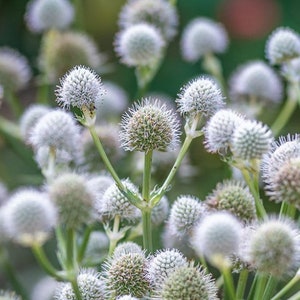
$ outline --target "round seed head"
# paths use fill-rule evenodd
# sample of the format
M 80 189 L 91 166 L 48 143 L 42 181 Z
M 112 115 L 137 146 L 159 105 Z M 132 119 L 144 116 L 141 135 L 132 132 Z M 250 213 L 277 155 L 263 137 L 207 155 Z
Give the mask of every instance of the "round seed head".
M 140 210 L 132 204 L 130 202 L 121 192 L 118 188 L 115 183 L 106 189 L 101 202 L 97 202 L 96 207 L 99 214 L 101 220 L 104 221 L 114 219 L 115 216 L 118 215 L 123 219 L 129 221 L 133 221 L 141 217 Z M 127 179 L 128 180 L 122 180 L 122 182 L 130 191 L 134 193 L 138 193 L 138 189 L 131 181 Z
M 236 70 L 231 77 L 229 84 L 231 99 L 235 101 L 245 100 L 250 100 L 254 98 L 260 103 L 278 103 L 282 99 L 283 87 L 282 83 L 279 77 L 272 68 L 262 61 L 252 61 L 243 65 Z
M 163 196 L 159 202 L 152 210 L 151 215 L 151 219 L 152 223 L 154 226 L 158 226 L 162 224 L 166 219 L 169 213 L 169 204 L 168 200 L 166 196 Z
M 214 114 L 208 121 L 204 129 L 205 139 L 204 143 L 207 150 L 214 153 L 218 152 L 221 153 L 226 153 L 230 146 L 233 133 L 238 126 L 244 121 L 243 117 L 234 111 L 226 109 L 221 109 Z
M 209 117 L 214 114 L 224 106 L 224 102 L 222 94 L 220 89 L 215 81 L 208 77 L 203 76 L 189 82 L 188 84 L 181 88 L 181 91 L 176 101 L 178 106 L 178 109 L 180 113 L 186 116 L 193 116 L 199 114 L 203 115 L 205 117 Z
M 218 265 L 219 259 L 228 259 L 232 255 L 237 253 L 239 249 L 239 245 L 241 237 L 242 227 L 239 221 L 232 215 L 227 212 L 215 212 L 203 218 L 201 222 L 195 227 L 193 235 L 191 239 L 191 243 L 199 256 L 203 255 L 208 258 L 211 263 Z
M 3 300 L 21 300 L 21 297 L 20 297 L 13 292 L 8 291 L 4 290 L 0 290 L 0 299 Z
M 296 32 L 289 28 L 280 27 L 272 32 L 266 44 L 266 51 L 265 49 L 267 59 L 269 60 L 271 64 L 275 65 L 284 63 L 292 59 L 300 56 L 300 37 Z
M 112 260 L 121 258 L 124 255 L 126 255 L 130 253 L 135 253 L 139 254 L 144 255 L 144 253 L 141 247 L 137 244 L 133 242 L 125 242 L 118 244 L 113 253 L 112 258 Z
M 238 219 L 244 223 L 250 223 L 256 220 L 256 215 L 255 202 L 253 197 L 248 188 L 243 182 L 239 181 L 227 181 L 227 180 L 221 183 L 218 183 L 214 191 L 206 197 L 205 201 L 208 206 L 217 210 L 221 210 L 227 211 L 238 218 Z
M 106 282 L 108 293 L 113 295 L 116 297 L 130 294 L 135 297 L 142 298 L 149 291 L 150 285 L 149 281 L 146 275 L 147 260 L 144 254 L 138 253 L 129 253 L 125 254 L 118 258 L 115 257 L 108 262 L 105 267 L 106 269 L 105 274 L 106 278 Z
M 189 234 L 194 225 L 198 222 L 205 212 L 205 207 L 200 201 L 200 200 L 192 196 L 187 195 L 183 196 L 179 196 L 173 204 L 171 208 L 170 214 L 169 218 L 168 223 L 172 232 L 176 235 L 180 237 Z
M 102 86 L 101 79 L 94 71 L 87 67 L 83 66 L 75 66 L 60 80 L 60 84 L 56 91 L 57 100 L 58 104 L 67 109 L 71 107 L 77 107 L 80 109 L 85 108 L 93 112 L 95 111 L 95 108 L 99 101 L 101 101 L 104 90 Z
M 119 23 L 121 28 L 127 28 L 133 25 L 141 23 L 147 23 L 152 25 L 156 27 L 167 41 L 172 39 L 176 33 L 177 29 L 178 21 L 177 10 L 176 12 L 175 6 L 171 5 L 168 1 L 162 0 L 128 0 L 126 4 L 122 8 L 119 18 Z
M 39 61 L 40 68 L 46 76 L 48 81 L 51 83 L 57 83 L 59 79 L 71 69 L 77 65 L 84 65 L 96 69 L 102 66 L 105 61 L 105 56 L 99 52 L 95 43 L 89 36 L 83 33 L 73 32 L 64 32 L 52 31 L 45 35 L 42 41 L 41 51 Z
M 54 180 L 49 187 L 49 192 L 51 200 L 55 203 L 58 209 L 60 223 L 68 228 L 79 229 L 83 224 L 87 224 L 93 221 L 94 195 L 90 190 L 88 186 L 85 178 L 80 175 L 73 173 L 66 173 L 61 175 Z
M 181 50 L 183 58 L 187 61 L 191 62 L 195 62 L 201 58 L 205 55 L 211 53 L 223 53 L 227 49 L 228 43 L 228 38 L 227 33 L 223 25 L 207 18 L 196 18 L 189 23 L 185 28 L 182 35 L 181 42 Z
M 41 279 L 35 284 L 31 293 L 31 295 L 30 299 L 33 300 L 53 300 L 57 286 L 58 283 L 57 282 L 54 278 L 50 277 L 46 276 L 48 277 L 44 277 Z M 0 296 L 0 298 L 2 300 L 1 298 Z
M 4 90 L 8 90 L 15 91 L 19 90 L 25 87 L 31 78 L 32 74 L 27 59 L 17 51 L 10 48 L 4 47 L 0 47 L 0 84 Z
M 9 236 L 13 241 L 25 247 L 29 247 L 35 244 L 42 245 L 49 237 L 51 231 L 57 223 L 57 213 L 56 208 L 54 205 L 49 199 L 47 194 L 32 189 L 24 189 L 17 192 L 9 199 L 4 210 L 4 225 Z
M 265 125 L 259 122 L 250 120 L 246 120 L 236 128 L 233 134 L 232 139 L 232 144 L 231 149 L 234 156 L 243 160 L 261 159 L 264 154 L 268 152 L 271 146 L 273 139 L 271 130 Z
M 46 113 L 50 112 L 50 107 L 44 105 L 38 104 L 32 104 L 25 110 L 20 119 L 20 124 L 19 122 L 21 134 L 25 142 L 29 143 L 31 134 L 31 131 L 34 127 L 39 119 L 45 115 Z
M 158 99 L 154 100 L 148 97 L 148 99 L 144 99 L 139 103 L 136 104 L 122 117 L 120 137 L 122 143 L 121 146 L 128 151 L 137 151 L 146 152 L 154 150 L 162 151 L 166 151 L 174 149 L 178 143 L 179 137 L 179 126 L 176 115 L 173 111 L 168 109 L 165 104 L 161 104 Z
M 122 63 L 123 63 L 129 66 L 149 66 L 156 62 L 160 58 L 162 50 L 164 46 L 164 41 L 161 36 L 160 32 L 154 27 L 146 23 L 141 23 L 139 24 L 133 25 L 121 31 L 116 35 L 115 44 L 115 50 L 117 54 L 121 59 Z
M 157 252 L 154 257 L 150 260 L 148 268 L 148 273 L 149 279 L 152 285 L 156 288 L 160 287 L 164 281 L 176 268 L 188 265 L 187 259 L 176 249 L 171 249 L 169 250 L 167 249 L 162 251 Z
M 191 265 L 189 266 L 184 266 L 176 268 L 171 274 L 167 277 L 158 293 L 159 298 L 164 300 L 183 299 L 198 300 L 196 299 L 210 300 L 214 300 L 218 299 L 217 294 L 217 289 L 215 283 L 212 278 L 210 274 L 207 274 L 202 270 Z
M 28 3 L 25 15 L 25 20 L 29 29 L 35 33 L 40 33 L 47 30 L 52 29 L 63 29 L 69 26 L 73 20 L 74 16 L 74 9 L 68 0 L 33 0 Z
M 269 219 L 260 224 L 254 232 L 250 236 L 248 248 L 247 258 L 251 264 L 261 272 L 267 273 L 276 277 L 280 277 L 288 273 L 299 266 L 299 231 L 292 221 L 283 219 Z

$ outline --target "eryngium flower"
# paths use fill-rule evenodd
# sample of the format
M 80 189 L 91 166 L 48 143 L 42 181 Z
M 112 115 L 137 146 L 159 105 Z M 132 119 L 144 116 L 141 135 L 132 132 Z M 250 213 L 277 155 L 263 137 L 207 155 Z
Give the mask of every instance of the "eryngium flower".
M 13 292 L 8 291 L 4 290 L 0 290 L 0 299 L 3 300 L 21 300 L 21 297 L 20 297 Z
M 255 99 L 257 102 L 262 103 L 266 102 L 269 103 L 277 103 L 281 100 L 282 96 L 283 88 L 282 83 L 279 77 L 272 68 L 262 61 L 251 61 L 239 67 L 233 74 L 230 80 L 230 91 L 231 99 L 235 101 L 245 100 L 249 100 L 251 103 L 251 99 Z
M 193 235 L 191 239 L 191 243 L 198 255 L 203 255 L 209 259 L 211 263 L 218 265 L 219 259 L 225 259 L 238 252 L 242 229 L 241 225 L 237 218 L 227 212 L 215 212 L 203 218 L 201 222 L 195 227 Z
M 101 99 L 104 92 L 103 85 L 102 87 L 101 79 L 94 71 L 87 67 L 83 66 L 74 66 L 60 81 L 60 87 L 59 85 L 56 91 L 57 101 L 63 108 L 69 109 L 71 107 L 86 108 L 91 111 L 94 111 L 96 106 Z
M 27 247 L 36 244 L 42 245 L 49 237 L 51 231 L 56 224 L 57 218 L 57 213 L 56 208 L 52 202 L 49 199 L 46 193 L 31 189 L 22 189 L 15 193 L 8 201 L 4 210 L 4 223 L 8 234 L 13 241 L 23 246 Z
M 0 47 L 0 85 L 6 90 L 16 91 L 20 89 L 24 88 L 29 81 L 32 75 L 27 59 L 17 51 L 10 48 L 4 47 Z
M 39 33 L 51 29 L 63 29 L 69 26 L 73 20 L 74 16 L 74 11 L 73 7 L 68 0 L 31 0 L 27 6 L 25 16 L 25 20 L 29 29 L 33 32 Z
M 166 279 L 163 283 L 161 287 L 157 292 L 157 298 L 167 300 L 181 299 L 200 300 L 217 300 L 217 288 L 210 274 L 206 274 L 206 272 L 197 267 L 191 266 L 184 266 L 176 268 Z
M 93 219 L 93 213 L 94 203 L 93 194 L 88 187 L 86 179 L 82 176 L 74 173 L 66 173 L 61 175 L 54 180 L 49 187 L 49 194 L 51 199 L 56 205 L 58 209 L 59 219 L 60 223 L 69 228 L 75 229 L 80 228 L 84 224 L 90 223 Z
M 164 281 L 176 268 L 188 265 L 187 259 L 176 249 L 171 249 L 169 250 L 167 249 L 162 251 L 158 251 L 152 259 L 151 257 L 147 271 L 148 273 L 149 279 L 152 285 L 157 288 L 161 286 Z
M 178 109 L 180 113 L 186 116 L 194 116 L 198 114 L 202 115 L 206 117 L 210 117 L 224 106 L 224 102 L 220 87 L 217 84 L 214 80 L 206 76 L 202 76 L 198 78 L 191 81 L 186 85 L 182 87 L 177 100 Z
M 170 229 L 173 233 L 179 237 L 183 237 L 184 235 L 188 235 L 193 226 L 198 222 L 205 212 L 205 206 L 195 197 L 186 195 L 184 196 L 179 196 L 173 204 L 171 208 L 170 214 L 168 222 Z
M 260 122 L 250 120 L 246 120 L 236 128 L 233 134 L 232 141 L 231 149 L 235 157 L 244 160 L 261 159 L 263 155 L 269 151 L 273 138 L 271 130 L 265 125 Z
M 219 210 L 224 210 L 229 212 L 235 216 L 244 223 L 250 223 L 256 219 L 256 215 L 255 202 L 253 197 L 248 188 L 243 182 L 239 181 L 231 181 L 225 180 L 224 182 L 218 183 L 216 187 L 210 195 L 208 195 L 204 202 L 210 207 Z
M 269 219 L 260 224 L 250 236 L 248 248 L 246 251 L 247 258 L 251 264 L 261 272 L 267 273 L 273 276 L 280 277 L 299 267 L 300 258 L 299 251 L 300 234 L 296 225 L 291 220 L 281 219 Z
M 89 36 L 83 33 L 75 32 L 63 32 L 53 31 L 46 35 L 43 40 L 39 61 L 40 67 L 43 72 L 51 83 L 55 83 L 69 70 L 77 65 L 84 65 L 94 69 L 98 69 L 104 63 L 105 59 L 104 55 L 99 52 L 95 43 Z
M 106 299 L 105 296 L 105 285 L 104 281 L 101 277 L 101 274 L 97 272 L 93 269 L 81 269 L 77 277 L 77 282 L 79 291 L 81 295 L 81 300 L 102 300 Z M 55 297 L 56 300 L 76 300 L 77 298 L 72 287 L 71 283 L 61 283 L 56 292 Z
M 127 113 L 123 115 L 121 125 L 120 140 L 121 138 L 122 146 L 125 150 L 146 152 L 154 150 L 163 151 L 173 150 L 178 143 L 179 135 L 179 126 L 175 112 L 169 110 L 165 104 L 161 104 L 158 100 L 149 99 L 144 99 L 139 103 L 135 104 Z
M 182 35 L 181 42 L 181 49 L 183 58 L 187 61 L 194 62 L 201 58 L 206 54 L 213 53 L 223 53 L 226 49 L 228 45 L 228 40 L 227 33 L 223 25 L 207 18 L 196 18 L 189 23 L 185 28 Z
M 118 258 L 113 257 L 106 263 L 105 268 L 105 273 L 107 289 L 107 292 L 114 297 L 125 295 L 129 294 L 135 297 L 142 298 L 149 291 L 150 285 L 149 281 L 146 274 L 147 262 L 144 253 L 129 253 L 125 254 Z
M 137 244 L 129 241 L 130 242 L 123 242 L 119 244 L 118 244 L 113 253 L 112 258 L 113 259 L 118 259 L 122 257 L 124 255 L 126 255 L 130 253 L 137 253 L 143 255 L 144 255 L 144 252 L 141 247 Z
M 157 28 L 161 33 L 165 40 L 171 40 L 176 33 L 178 22 L 178 18 L 175 6 L 171 5 L 169 1 L 163 0 L 128 0 L 126 4 L 122 8 L 119 18 L 119 23 L 121 28 L 127 28 L 133 25 L 140 23 L 147 23 L 151 24 Z
M 222 153 L 226 152 L 230 146 L 233 133 L 236 128 L 244 121 L 243 117 L 234 111 L 226 109 L 221 109 L 214 114 L 209 120 L 206 125 L 204 129 L 205 139 L 204 143 L 207 150 L 214 153 L 218 152 Z
M 267 59 L 269 60 L 271 64 L 275 65 L 277 64 L 281 64 L 292 59 L 300 56 L 300 37 L 296 32 L 289 28 L 280 27 L 271 33 L 271 34 L 266 44 L 266 48 L 265 50 Z
M 164 44 L 164 40 L 163 40 L 159 31 L 154 27 L 146 23 L 139 24 L 133 25 L 121 31 L 116 35 L 115 44 L 115 50 L 117 54 L 121 59 L 123 63 L 129 66 L 149 66 L 154 63 L 160 58 Z

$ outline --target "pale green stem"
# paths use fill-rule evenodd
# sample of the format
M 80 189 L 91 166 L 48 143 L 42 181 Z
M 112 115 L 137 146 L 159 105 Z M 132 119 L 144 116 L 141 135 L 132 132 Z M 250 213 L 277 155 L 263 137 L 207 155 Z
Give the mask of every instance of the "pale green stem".
M 298 292 L 291 297 L 286 300 L 299 300 L 300 298 L 300 291 Z
M 282 296 L 286 294 L 295 284 L 299 282 L 300 278 L 299 274 L 297 273 L 281 290 L 270 300 L 278 300 L 282 299 Z
M 7 100 L 9 104 L 13 114 L 14 114 L 14 118 L 15 117 L 18 119 L 22 113 L 23 109 L 21 105 L 20 101 L 16 96 L 16 94 L 12 91 L 6 91 L 5 93 L 5 97 Z
M 56 160 L 56 148 L 52 147 L 50 147 L 48 155 L 48 161 L 47 168 L 42 170 L 42 172 L 47 181 L 47 183 L 51 183 L 52 181 L 55 177 L 56 171 L 55 172 Z
M 235 291 L 234 284 L 231 271 L 230 272 L 230 268 L 225 266 L 221 270 L 222 275 L 224 279 L 224 285 L 225 291 L 228 296 L 230 300 L 236 300 L 236 295 Z
M 49 105 L 49 83 L 47 83 L 47 80 L 43 78 L 40 83 L 38 87 L 37 100 L 38 103 L 45 105 Z M 45 75 L 44 77 L 46 77 Z
M 247 282 L 248 278 L 249 272 L 247 269 L 243 269 L 240 273 L 236 291 L 236 299 L 239 300 L 244 299 L 244 295 Z
M 292 219 L 294 219 L 296 211 L 295 207 L 284 201 L 281 204 L 281 206 L 279 215 L 282 216 L 288 216 Z
M 267 280 L 267 276 L 263 274 L 259 274 L 256 284 L 255 288 L 254 299 L 262 299 L 264 291 L 266 286 Z
M 84 257 L 85 252 L 89 241 L 90 235 L 93 229 L 93 226 L 90 226 L 86 228 L 84 233 L 82 242 L 80 247 L 78 251 L 77 260 L 78 263 L 82 262 L 82 261 Z
M 278 279 L 274 278 L 275 277 L 270 276 L 267 283 L 263 296 L 263 300 L 267 300 L 271 299 L 271 297 L 273 294 L 276 287 L 278 283 Z
M 75 259 L 74 252 L 75 234 L 75 230 L 72 228 L 70 228 L 66 230 L 66 266 L 68 271 L 74 271 L 74 257 Z
M 76 276 L 75 279 L 71 280 L 71 284 L 76 297 L 76 300 L 82 300 L 81 294 L 78 286 L 77 280 Z
M 114 219 L 113 229 L 112 234 L 108 234 L 108 235 L 110 242 L 109 248 L 108 255 L 111 256 L 116 247 L 117 244 L 121 237 L 119 234 L 119 230 L 120 224 L 121 219 L 119 215 L 116 215 Z

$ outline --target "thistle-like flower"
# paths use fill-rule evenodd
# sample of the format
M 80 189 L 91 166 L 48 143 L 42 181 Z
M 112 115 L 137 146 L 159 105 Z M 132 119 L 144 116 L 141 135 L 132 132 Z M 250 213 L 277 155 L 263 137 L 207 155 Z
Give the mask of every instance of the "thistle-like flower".
M 232 142 L 231 149 L 234 157 L 244 160 L 261 159 L 263 155 L 269 151 L 273 138 L 271 130 L 265 125 L 259 122 L 250 120 L 246 120 L 246 121 L 239 125 L 235 130 L 232 137 Z
M 165 43 L 160 33 L 156 28 L 149 24 L 145 23 L 141 23 L 139 24 L 133 25 L 121 31 L 116 35 L 115 44 L 115 50 L 118 56 L 120 57 L 122 62 L 127 65 L 136 67 L 139 66 L 150 66 L 157 61 L 160 57 Z
M 178 142 L 179 138 L 179 126 L 175 112 L 168 109 L 165 104 L 161 104 L 158 100 L 149 99 L 144 99 L 139 103 L 136 104 L 122 117 L 120 137 L 122 143 L 121 145 L 125 150 L 146 152 L 154 150 L 162 151 L 166 151 L 174 149 Z
M 246 258 L 258 271 L 270 274 L 273 276 L 280 277 L 287 274 L 299 266 L 300 260 L 299 250 L 300 242 L 300 233 L 296 225 L 291 220 L 283 219 L 268 219 L 259 224 L 250 237 L 248 241 L 248 246 L 246 249 Z
M 94 71 L 87 67 L 81 66 L 76 66 L 68 72 L 60 81 L 60 86 L 56 89 L 57 102 L 64 108 L 68 109 L 71 107 L 76 107 L 84 111 L 88 111 L 93 119 L 95 113 L 95 109 L 99 101 L 101 101 L 104 90 L 101 81 L 101 79 Z
M 31 78 L 32 74 L 28 61 L 25 57 L 15 50 L 5 47 L 0 47 L 0 84 L 4 90 L 16 91 L 21 89 L 25 87 Z
M 194 62 L 202 58 L 205 54 L 216 53 L 223 53 L 226 49 L 228 45 L 228 38 L 227 33 L 223 25 L 207 18 L 196 18 L 189 23 L 185 28 L 182 35 L 181 42 L 181 50 L 183 58 L 187 61 Z
M 42 245 L 49 237 L 51 231 L 57 223 L 57 211 L 55 206 L 49 199 L 47 194 L 33 189 L 22 189 L 11 196 L 4 209 L 4 225 L 8 235 L 13 241 L 23 246 L 28 247 L 32 246 L 36 244 Z
M 68 228 L 79 229 L 83 224 L 87 224 L 92 222 L 94 218 L 94 195 L 91 191 L 88 186 L 87 181 L 83 176 L 73 173 L 65 173 L 56 178 L 51 184 L 48 188 L 51 200 L 55 203 L 58 209 L 59 219 L 60 223 Z
M 221 211 L 223 210 L 229 212 L 235 216 L 244 223 L 249 223 L 253 222 L 256 218 L 256 214 L 255 203 L 254 199 L 248 188 L 243 182 L 239 181 L 229 181 L 225 180 L 224 182 L 218 183 L 216 187 L 211 194 L 206 197 L 205 202 L 207 206 Z
M 280 27 L 271 33 L 271 34 L 266 44 L 266 48 L 265 50 L 267 59 L 269 60 L 271 64 L 275 65 L 284 63 L 292 59 L 300 56 L 300 38 L 298 34 L 293 30 L 289 28 Z
M 180 113 L 187 117 L 194 116 L 199 114 L 205 117 L 209 117 L 213 115 L 224 106 L 224 102 L 220 87 L 217 84 L 214 80 L 206 76 L 202 76 L 189 82 L 188 84 L 181 88 L 181 91 L 176 101 L 178 106 L 178 109 Z
M 266 103 L 279 103 L 282 97 L 283 89 L 282 83 L 279 77 L 272 68 L 262 61 L 251 61 L 241 66 L 235 71 L 231 77 L 229 84 L 231 99 L 238 102 L 242 100 L 246 101 L 247 100 L 251 102 L 251 99 L 255 99 L 259 104 Z
M 28 3 L 25 15 L 25 20 L 29 29 L 33 32 L 38 33 L 51 29 L 63 29 L 69 26 L 73 20 L 74 16 L 74 8 L 68 0 L 32 0 Z
M 214 153 L 218 152 L 221 153 L 226 153 L 231 144 L 231 140 L 234 132 L 237 127 L 244 121 L 243 117 L 234 111 L 226 109 L 221 109 L 214 114 L 208 121 L 204 129 L 205 139 L 204 143 L 207 150 Z
M 125 242 L 118 244 L 113 253 L 112 258 L 113 260 L 121 258 L 124 255 L 126 255 L 130 253 L 135 253 L 139 254 L 144 255 L 144 252 L 141 247 L 137 244 L 129 241 L 130 242 Z
M 127 28 L 133 25 L 141 23 L 148 23 L 159 29 L 164 39 L 168 41 L 172 39 L 176 33 L 177 29 L 178 22 L 178 18 L 175 6 L 171 5 L 169 1 L 163 0 L 128 0 L 126 4 L 122 8 L 119 18 L 119 24 L 121 28 Z

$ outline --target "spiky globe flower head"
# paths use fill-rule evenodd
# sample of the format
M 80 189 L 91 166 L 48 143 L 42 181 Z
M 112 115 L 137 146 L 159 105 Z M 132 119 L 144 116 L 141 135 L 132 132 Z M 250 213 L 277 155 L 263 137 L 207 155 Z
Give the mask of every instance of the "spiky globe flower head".
M 181 299 L 200 300 L 198 299 L 209 300 L 217 300 L 217 288 L 210 274 L 206 274 L 206 272 L 198 267 L 191 265 L 185 265 L 175 269 L 174 272 L 170 273 L 169 275 L 163 283 L 161 287 L 157 292 L 157 298 L 166 300 Z
M 96 72 L 89 68 L 84 66 L 75 66 L 60 80 L 60 84 L 56 91 L 57 101 L 63 108 L 70 109 L 70 107 L 76 107 L 80 109 L 84 112 L 86 111 L 90 113 L 92 119 L 95 113 L 95 108 L 101 100 L 104 92 L 100 76 L 97 75 Z
M 234 131 L 232 138 L 232 142 L 231 149 L 234 157 L 244 160 L 261 159 L 263 155 L 269 151 L 273 138 L 271 130 L 265 125 L 260 122 L 252 120 L 246 120 L 237 127 Z
M 250 236 L 248 240 L 248 246 L 246 252 L 246 258 L 258 271 L 269 274 L 276 277 L 280 277 L 290 272 L 294 269 L 299 267 L 300 258 L 299 254 L 300 238 L 299 230 L 292 220 L 271 218 L 263 221 L 261 224 L 260 223 Z
M 40 33 L 47 30 L 52 29 L 63 29 L 69 26 L 73 20 L 74 16 L 74 8 L 68 0 L 31 0 L 28 4 L 26 9 L 25 18 L 28 27 L 32 32 L 36 33 Z
M 101 202 L 97 201 L 96 206 L 100 219 L 105 222 L 105 221 L 113 219 L 117 216 L 119 216 L 123 219 L 129 221 L 133 221 L 140 218 L 141 214 L 139 209 L 132 204 L 130 202 L 127 197 L 123 195 L 115 183 L 106 189 Z M 122 181 L 123 185 L 132 192 L 138 194 L 138 188 L 128 179 Z
M 167 1 L 165 0 L 128 0 L 126 4 L 122 8 L 119 18 L 119 24 L 121 28 L 127 28 L 133 25 L 141 23 L 147 23 L 151 24 L 157 28 L 163 36 L 165 40 L 169 41 L 173 38 L 177 31 L 178 19 L 176 8 Z
M 215 212 L 210 214 L 203 218 L 201 222 L 195 227 L 193 235 L 191 238 L 191 243 L 199 256 L 201 255 L 206 257 L 210 262 L 218 267 L 232 255 L 238 253 L 241 236 L 242 228 L 241 224 L 238 219 L 228 212 L 223 211 L 221 212 Z
M 147 265 L 148 261 L 143 253 L 129 253 L 123 255 L 119 257 L 114 257 L 106 262 L 105 269 L 105 274 L 107 290 L 108 294 L 112 297 L 116 297 L 130 294 L 135 297 L 142 298 L 149 290 L 150 285 L 149 280 L 146 273 Z
M 229 109 L 221 109 L 214 114 L 208 121 L 204 129 L 205 139 L 204 143 L 206 148 L 209 152 L 217 153 L 226 153 L 230 146 L 233 133 L 238 126 L 244 121 L 243 117 L 234 111 Z
M 144 252 L 141 247 L 137 244 L 129 241 L 130 242 L 123 242 L 119 244 L 118 244 L 113 253 L 112 258 L 113 259 L 118 259 L 124 255 L 126 255 L 130 253 L 137 253 L 143 255 L 144 255 Z
M 25 87 L 31 78 L 32 74 L 29 64 L 26 58 L 17 51 L 13 49 L 6 47 L 0 47 L 0 84 L 4 90 L 16 91 L 21 89 Z
M 148 270 L 148 274 L 151 284 L 156 288 L 160 287 L 164 281 L 176 268 L 188 265 L 187 259 L 176 249 L 164 249 L 166 250 L 159 251 L 152 257 L 149 263 Z
M 229 88 L 232 101 L 238 101 L 242 100 L 251 102 L 251 99 L 255 99 L 259 104 L 266 103 L 278 103 L 282 98 L 283 88 L 282 83 L 279 77 L 271 67 L 264 62 L 258 60 L 249 62 L 239 67 L 233 74 L 230 79 L 229 83 L 230 87 Z
M 77 65 L 84 65 L 97 70 L 105 63 L 105 56 L 99 52 L 97 46 L 92 38 L 86 34 L 72 31 L 64 32 L 52 31 L 43 37 L 39 60 L 40 70 L 46 75 L 47 79 L 50 83 L 57 83 L 59 78 L 60 78 L 71 69 Z
M 153 207 L 151 214 L 151 217 L 152 225 L 157 226 L 161 225 L 166 219 L 169 213 L 169 202 L 167 197 L 165 196 L 163 196 L 157 205 Z
M 168 223 L 172 232 L 179 237 L 181 237 L 190 233 L 190 231 L 193 227 L 200 219 L 205 213 L 205 206 L 201 203 L 199 199 L 193 196 L 187 195 L 182 195 L 177 198 L 173 204 L 171 208 Z
M 77 126 L 74 119 L 70 114 L 65 112 L 61 110 L 54 110 L 47 113 L 38 120 L 31 131 L 31 135 L 29 141 L 33 147 L 36 152 L 40 149 L 46 149 L 46 153 L 53 149 L 57 153 L 59 152 L 63 155 L 59 156 L 61 157 L 65 156 L 69 160 L 73 160 L 75 161 L 81 157 L 82 153 L 81 145 L 80 140 L 80 131 L 79 126 Z
M 105 281 L 101 278 L 101 274 L 97 272 L 93 269 L 81 269 L 77 277 L 77 282 L 79 291 L 81 295 L 81 300 L 105 300 Z M 70 282 L 67 283 L 61 283 L 57 289 L 55 296 L 55 300 L 76 300 L 77 298 Z
M 181 40 L 181 49 L 182 55 L 185 60 L 190 62 L 194 62 L 203 57 L 204 55 L 212 53 L 223 53 L 227 49 L 228 43 L 228 38 L 227 33 L 223 25 L 207 18 L 197 18 L 188 23 L 183 32 Z
M 29 143 L 31 134 L 31 130 L 32 130 L 39 119 L 47 113 L 50 112 L 50 107 L 40 104 L 32 104 L 25 110 L 21 117 L 19 122 L 21 134 L 25 142 Z
M 51 232 L 57 222 L 57 211 L 55 206 L 49 199 L 47 194 L 33 189 L 22 189 L 11 196 L 5 207 L 4 223 L 8 234 L 13 241 L 23 246 L 28 247 L 38 244 L 41 245 L 48 239 Z
M 0 300 L 21 300 L 21 297 L 20 297 L 13 292 L 8 291 L 4 290 L 0 290 Z
M 131 26 L 117 33 L 115 40 L 115 50 L 117 54 L 121 59 L 121 62 L 127 65 L 136 67 L 141 66 L 149 66 L 156 62 L 160 57 L 162 53 L 162 50 L 165 44 L 163 39 L 160 33 L 156 28 L 149 24 L 145 23 L 140 23 Z
M 224 102 L 220 87 L 217 84 L 214 80 L 206 76 L 202 76 L 193 80 L 192 80 L 186 85 L 182 87 L 177 100 L 176 100 L 178 107 L 179 112 L 186 117 L 193 117 L 200 114 L 200 115 L 205 117 L 209 117 L 213 115 L 224 106 Z
M 265 51 L 267 59 L 269 60 L 272 65 L 282 64 L 292 59 L 300 56 L 300 38 L 298 34 L 293 30 L 287 27 L 279 27 L 273 31 L 269 37 L 267 42 Z
M 93 219 L 94 200 L 93 198 L 94 194 L 90 190 L 87 184 L 87 180 L 83 176 L 73 173 L 66 173 L 62 174 L 55 179 L 48 188 L 51 200 L 55 203 L 58 209 L 60 223 L 68 228 L 74 229 L 78 229 L 84 224 L 92 223 Z
M 58 283 L 55 279 L 49 276 L 45 276 L 38 280 L 36 284 L 33 287 L 31 294 L 31 300 L 42 300 L 40 299 L 47 300 L 53 300 Z
M 225 180 L 224 182 L 218 183 L 216 187 L 211 194 L 206 197 L 205 202 L 208 206 L 217 210 L 223 211 L 227 211 L 235 216 L 244 223 L 249 223 L 253 222 L 257 218 L 256 214 L 255 203 L 254 199 L 248 188 L 243 182 L 239 181 L 229 180 Z
M 122 143 L 121 146 L 128 151 L 137 151 L 146 152 L 154 150 L 163 151 L 173 150 L 178 143 L 179 137 L 179 124 L 175 112 L 167 108 L 165 104 L 161 104 L 158 99 L 147 98 L 137 103 L 122 117 L 120 137 Z

